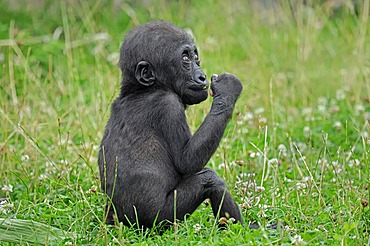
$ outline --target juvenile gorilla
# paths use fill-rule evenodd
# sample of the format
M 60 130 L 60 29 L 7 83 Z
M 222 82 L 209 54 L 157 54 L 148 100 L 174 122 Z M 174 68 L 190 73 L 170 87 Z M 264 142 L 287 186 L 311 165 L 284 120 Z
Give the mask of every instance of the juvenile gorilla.
M 186 214 L 191 214 L 206 198 L 210 199 L 214 216 L 231 217 L 238 222 L 243 223 L 240 211 L 227 189 L 223 180 L 212 170 L 204 167 L 218 146 L 237 99 L 242 89 L 242 84 L 236 76 L 227 73 L 212 77 L 210 94 L 214 97 L 210 111 L 197 131 L 192 135 L 187 124 L 185 113 L 185 106 L 202 102 L 207 98 L 209 84 L 201 68 L 197 49 L 192 38 L 183 30 L 169 22 L 157 21 L 133 29 L 126 37 L 120 51 L 120 59 L 119 64 L 123 77 L 120 94 L 112 104 L 111 113 L 100 148 L 98 159 L 102 189 L 107 193 L 114 206 L 107 202 L 107 223 L 113 223 L 113 214 L 117 213 L 118 219 L 126 225 L 135 224 L 147 228 L 164 221 L 182 220 Z

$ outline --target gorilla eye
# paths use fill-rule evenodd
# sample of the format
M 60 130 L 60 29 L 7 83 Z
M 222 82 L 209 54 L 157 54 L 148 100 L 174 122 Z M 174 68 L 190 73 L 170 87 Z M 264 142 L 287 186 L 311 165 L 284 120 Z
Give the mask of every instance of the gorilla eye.
M 200 61 L 200 59 L 198 55 L 196 53 L 194 56 L 195 61 L 198 62 Z
M 191 63 L 191 61 L 188 55 L 187 54 L 183 54 L 182 59 L 183 61 L 187 63 Z

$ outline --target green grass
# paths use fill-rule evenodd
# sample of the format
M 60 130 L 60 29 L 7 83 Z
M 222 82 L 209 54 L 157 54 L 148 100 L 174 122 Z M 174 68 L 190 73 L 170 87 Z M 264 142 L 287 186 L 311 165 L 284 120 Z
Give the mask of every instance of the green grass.
M 167 1 L 147 1 L 143 4 L 132 1 L 8 1 L 0 2 L 0 185 L 0 218 L 16 218 L 30 227 L 29 234 L 46 227 L 44 243 L 56 243 L 48 240 L 47 232 L 61 229 L 68 236 L 58 241 L 61 245 L 86 244 L 231 245 L 297 244 L 320 245 L 370 245 L 370 219 L 369 198 L 370 172 L 369 152 L 370 142 L 370 41 L 369 0 L 360 1 L 355 15 L 346 6 L 334 12 L 326 6 L 311 8 L 301 6 L 289 7 L 286 0 L 276 9 L 257 10 L 247 1 Z M 233 224 L 225 232 L 217 229 L 210 207 L 203 204 L 194 214 L 161 235 L 151 231 L 139 231 L 125 227 L 111 227 L 104 224 L 104 206 L 106 198 L 100 189 L 97 165 L 98 147 L 109 115 L 110 105 L 119 91 L 120 73 L 116 65 L 119 47 L 125 33 L 135 26 L 156 19 L 164 19 L 191 30 L 199 47 L 203 68 L 208 76 L 226 71 L 238 75 L 245 86 L 220 146 L 207 165 L 217 171 L 226 181 L 235 199 L 241 206 L 245 221 L 256 221 L 264 225 L 279 220 L 283 226 L 278 230 L 253 230 Z M 209 110 L 211 98 L 202 104 L 190 107 L 187 112 L 190 128 L 196 130 Z M 4 246 L 15 240 L 26 243 L 8 223 L 0 222 L 0 234 L 8 233 L 13 240 L 2 238 Z

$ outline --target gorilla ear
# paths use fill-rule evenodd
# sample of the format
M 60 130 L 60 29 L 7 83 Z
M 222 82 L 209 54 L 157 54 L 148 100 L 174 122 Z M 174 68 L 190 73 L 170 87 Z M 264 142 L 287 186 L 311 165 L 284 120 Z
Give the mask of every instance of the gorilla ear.
M 155 77 L 154 70 L 151 64 L 145 61 L 140 61 L 137 65 L 135 71 L 135 76 L 138 82 L 143 85 L 145 86 L 149 86 L 155 83 Z

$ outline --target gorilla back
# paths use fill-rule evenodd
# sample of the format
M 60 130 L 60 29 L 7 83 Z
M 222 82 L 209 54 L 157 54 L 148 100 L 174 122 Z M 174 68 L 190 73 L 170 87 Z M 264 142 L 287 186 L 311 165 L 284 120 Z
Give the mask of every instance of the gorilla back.
M 110 198 L 107 204 L 107 223 L 114 223 L 115 217 L 126 225 L 138 225 L 147 228 L 164 221 L 182 220 L 186 214 L 191 214 L 206 198 L 210 198 L 214 217 L 232 217 L 237 222 L 243 223 L 239 209 L 226 188 L 225 183 L 213 170 L 204 167 L 218 146 L 237 99 L 242 89 L 242 84 L 236 76 L 226 73 L 212 77 L 211 91 L 214 98 L 210 111 L 197 131 L 192 135 L 187 124 L 185 113 L 186 106 L 204 101 L 208 95 L 209 82 L 200 67 L 200 60 L 197 48 L 193 40 L 185 31 L 170 23 L 161 20 L 137 27 L 128 33 L 121 47 L 119 64 L 123 77 L 119 96 L 112 104 L 111 115 L 106 127 L 100 148 L 98 161 L 102 188 Z

